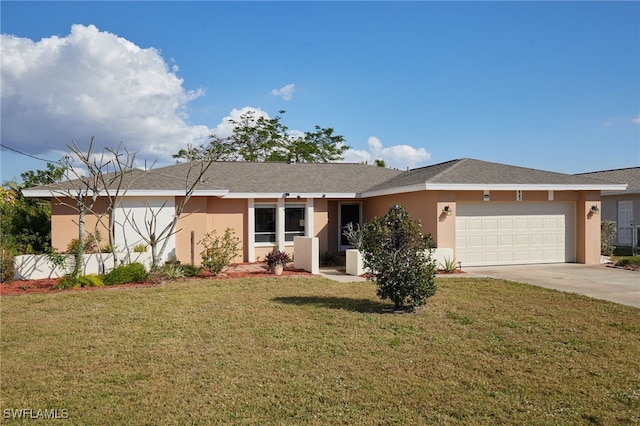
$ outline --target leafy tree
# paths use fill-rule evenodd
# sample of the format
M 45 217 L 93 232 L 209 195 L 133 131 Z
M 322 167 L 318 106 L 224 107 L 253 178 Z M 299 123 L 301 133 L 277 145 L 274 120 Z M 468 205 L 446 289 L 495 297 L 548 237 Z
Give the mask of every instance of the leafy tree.
M 59 165 L 57 166 L 52 163 L 47 163 L 46 170 L 28 171 L 20 174 L 23 181 L 22 188 L 28 188 L 42 185 L 46 185 L 58 182 L 64 178 L 67 167 Z
M 48 162 L 45 170 L 28 171 L 21 174 L 22 186 L 14 182 L 5 183 L 0 190 L 0 228 L 2 232 L 2 241 L 5 248 L 14 254 L 44 253 L 50 246 L 50 234 L 51 226 L 50 215 L 51 211 L 50 204 L 41 200 L 33 199 L 24 197 L 22 193 L 23 189 L 56 182 L 64 178 L 65 170 L 64 166 L 58 166 Z
M 386 163 L 385 163 L 384 159 L 375 159 L 374 161 L 374 165 L 378 167 L 382 167 L 382 168 L 386 167 Z
M 351 147 L 345 144 L 344 136 L 334 134 L 334 128 L 323 128 L 316 125 L 314 131 L 308 131 L 301 135 L 291 135 L 287 126 L 282 123 L 282 115 L 286 111 L 279 111 L 279 115 L 273 118 L 255 117 L 255 111 L 248 111 L 240 116 L 238 120 L 230 119 L 229 121 L 233 126 L 233 132 L 231 136 L 225 138 L 214 135 L 210 136 L 209 144 L 180 150 L 173 158 L 191 161 L 203 159 L 218 161 L 238 160 L 249 161 L 285 161 L 308 162 L 328 162 L 342 160 L 344 152 Z
M 395 205 L 383 218 L 375 218 L 359 228 L 348 227 L 345 233 L 352 245 L 362 253 L 364 266 L 371 271 L 367 279 L 376 283 L 378 296 L 383 299 L 389 299 L 393 302 L 396 309 L 404 308 L 411 309 L 425 304 L 427 298 L 432 296 L 436 293 L 435 272 L 435 264 L 428 249 L 431 238 L 430 234 L 425 235 L 421 233 L 419 221 L 412 220 L 402 206 Z

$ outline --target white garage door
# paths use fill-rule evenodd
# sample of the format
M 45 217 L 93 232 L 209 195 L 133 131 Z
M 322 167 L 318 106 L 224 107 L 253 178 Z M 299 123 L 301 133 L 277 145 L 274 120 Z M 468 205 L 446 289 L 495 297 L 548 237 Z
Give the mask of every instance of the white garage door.
M 575 254 L 574 207 L 572 203 L 530 203 L 522 202 L 514 203 L 483 202 L 479 203 L 458 203 L 456 218 L 456 259 L 466 266 L 513 264 L 554 263 L 575 262 Z

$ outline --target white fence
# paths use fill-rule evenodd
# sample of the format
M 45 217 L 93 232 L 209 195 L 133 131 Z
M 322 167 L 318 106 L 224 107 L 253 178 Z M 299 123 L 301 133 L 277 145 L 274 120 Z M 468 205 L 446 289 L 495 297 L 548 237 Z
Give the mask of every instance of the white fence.
M 49 278 L 58 278 L 69 272 L 69 270 L 63 270 L 51 263 L 45 255 L 21 255 L 14 258 L 14 267 L 15 271 L 14 278 L 17 280 L 23 280 Z M 109 253 L 102 253 L 98 254 L 84 254 L 84 266 L 83 274 L 100 274 L 108 272 L 112 270 L 114 265 L 113 259 L 113 255 Z M 152 260 L 150 251 L 142 253 L 131 253 L 131 258 L 127 259 L 126 253 L 119 253 L 118 258 L 121 263 L 128 263 L 139 262 L 149 268 L 151 264 Z

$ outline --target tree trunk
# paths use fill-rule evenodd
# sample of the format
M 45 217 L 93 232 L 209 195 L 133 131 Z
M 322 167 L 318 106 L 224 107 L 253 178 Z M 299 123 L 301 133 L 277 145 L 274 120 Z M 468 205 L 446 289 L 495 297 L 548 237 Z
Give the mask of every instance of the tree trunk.
M 78 211 L 79 215 L 78 234 L 78 242 L 77 247 L 74 254 L 74 263 L 73 276 L 75 277 L 79 276 L 84 269 L 84 256 L 83 258 L 85 242 L 86 226 L 85 219 L 86 213 L 82 197 L 78 197 Z

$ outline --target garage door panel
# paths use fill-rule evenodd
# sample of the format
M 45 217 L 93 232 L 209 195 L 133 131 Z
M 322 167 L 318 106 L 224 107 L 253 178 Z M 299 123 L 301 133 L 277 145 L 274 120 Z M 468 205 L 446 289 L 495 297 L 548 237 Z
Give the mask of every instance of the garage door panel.
M 456 258 L 465 265 L 517 264 L 528 263 L 575 262 L 574 233 L 574 208 L 572 203 L 483 203 L 458 203 L 456 221 Z
M 516 219 L 515 222 L 515 228 L 520 230 L 527 229 L 529 228 L 529 224 L 527 219 Z

